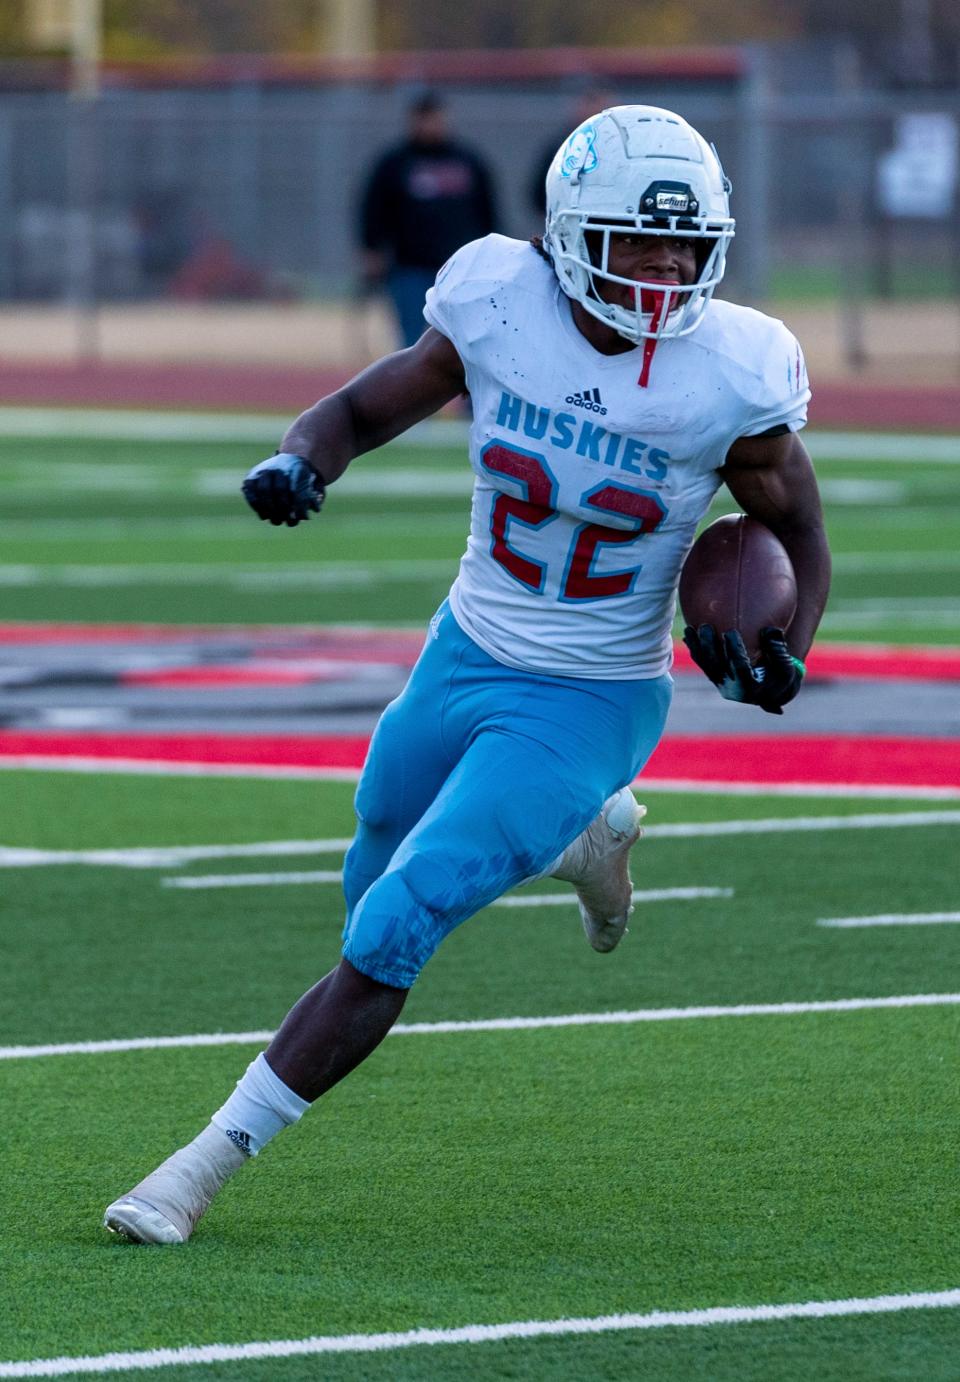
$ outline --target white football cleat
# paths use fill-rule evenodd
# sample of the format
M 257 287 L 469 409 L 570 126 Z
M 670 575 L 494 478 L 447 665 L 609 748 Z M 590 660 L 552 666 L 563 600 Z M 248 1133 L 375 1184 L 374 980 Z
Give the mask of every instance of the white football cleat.
M 606 801 L 599 815 L 566 849 L 549 875 L 573 884 L 576 889 L 584 930 L 591 947 L 600 952 L 612 951 L 624 936 L 632 909 L 632 886 L 629 870 L 629 851 L 641 834 L 640 823 L 646 813 L 646 807 L 638 803 L 627 786 Z
M 138 1244 L 183 1244 L 191 1231 L 188 1227 L 178 1228 L 176 1223 L 146 1201 L 131 1194 L 122 1197 L 108 1207 L 104 1216 L 104 1226 Z
M 215 1195 L 229 1177 L 245 1163 L 249 1156 L 212 1123 L 187 1146 L 178 1150 L 130 1191 L 107 1207 L 103 1222 L 106 1228 L 140 1244 L 181 1244 L 186 1242 Z

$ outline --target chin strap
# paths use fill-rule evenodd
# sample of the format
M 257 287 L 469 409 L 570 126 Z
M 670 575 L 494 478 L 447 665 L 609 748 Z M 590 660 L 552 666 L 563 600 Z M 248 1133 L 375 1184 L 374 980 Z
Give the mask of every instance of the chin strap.
M 648 289 L 641 289 L 640 294 L 641 313 L 646 309 L 651 312 L 650 331 L 654 333 L 658 330 L 668 296 L 667 292 Z M 644 388 L 648 386 L 651 364 L 659 338 L 655 335 L 644 337 L 641 371 L 637 382 L 639 387 Z M 672 283 L 664 285 L 671 287 L 678 286 Z
M 639 387 L 646 388 L 648 384 L 651 365 L 653 356 L 657 343 L 657 339 L 648 337 L 644 339 L 641 371 L 637 381 Z M 654 327 L 656 324 L 656 317 L 654 317 Z

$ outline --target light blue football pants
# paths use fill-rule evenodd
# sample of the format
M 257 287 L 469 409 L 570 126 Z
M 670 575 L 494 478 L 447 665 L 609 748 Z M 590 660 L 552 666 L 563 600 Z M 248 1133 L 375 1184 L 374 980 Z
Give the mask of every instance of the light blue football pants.
M 445 602 L 432 622 L 426 644 L 402 694 L 387 707 L 375 731 L 356 794 L 357 833 L 345 860 L 344 886 L 347 908 L 343 954 L 358 970 L 385 984 L 408 989 L 444 937 L 457 925 L 525 879 L 542 873 L 594 818 L 605 800 L 642 770 L 662 734 L 672 691 L 672 678 L 611 682 L 542 675 L 515 669 L 494 660 L 463 633 Z

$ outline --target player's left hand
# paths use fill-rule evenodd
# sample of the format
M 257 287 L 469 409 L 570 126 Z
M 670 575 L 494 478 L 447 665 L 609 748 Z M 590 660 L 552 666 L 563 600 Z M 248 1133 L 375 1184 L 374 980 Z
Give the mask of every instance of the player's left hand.
M 736 630 L 725 632 L 721 639 L 713 625 L 704 624 L 696 628 L 689 626 L 684 629 L 684 641 L 694 661 L 714 684 L 725 699 L 758 706 L 768 713 L 783 714 L 783 706 L 798 695 L 806 669 L 803 662 L 788 651 L 783 629 L 767 627 L 759 631 L 760 658 L 756 664 L 751 663 L 740 633 Z
M 244 497 L 260 518 L 276 526 L 285 524 L 291 527 L 309 519 L 311 511 L 320 512 L 325 496 L 325 487 L 317 474 L 305 459 L 298 455 L 280 453 L 261 462 L 249 472 L 242 484 Z

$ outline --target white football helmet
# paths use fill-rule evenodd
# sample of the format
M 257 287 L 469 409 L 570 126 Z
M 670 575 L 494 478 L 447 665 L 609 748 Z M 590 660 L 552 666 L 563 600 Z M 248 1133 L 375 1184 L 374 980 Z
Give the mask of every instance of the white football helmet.
M 695 329 L 724 273 L 727 242 L 733 237 L 735 221 L 729 215 L 729 184 L 714 148 L 679 115 L 657 107 L 632 105 L 609 108 L 581 123 L 557 151 L 546 177 L 546 228 L 544 243 L 565 294 L 630 341 L 680 336 Z M 698 279 L 692 285 L 665 288 L 662 282 L 637 283 L 608 272 L 610 235 L 626 230 L 704 242 L 697 246 Z M 605 302 L 598 289 L 598 280 L 635 288 L 633 308 Z

